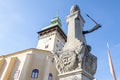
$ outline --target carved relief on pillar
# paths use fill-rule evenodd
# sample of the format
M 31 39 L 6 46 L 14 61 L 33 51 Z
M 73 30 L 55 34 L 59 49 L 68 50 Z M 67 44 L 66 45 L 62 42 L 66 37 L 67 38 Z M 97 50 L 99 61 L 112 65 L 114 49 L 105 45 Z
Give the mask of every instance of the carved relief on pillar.
M 74 76 L 73 75 L 72 80 L 78 80 L 80 79 L 76 76 Z
M 89 53 L 89 55 L 88 53 L 85 57 L 84 67 L 85 71 L 91 74 L 92 75 L 94 75 L 96 71 L 97 67 L 97 58 L 93 55 Z
M 80 45 L 76 46 L 76 48 L 70 50 L 62 51 L 56 55 L 55 59 L 56 61 L 56 67 L 59 73 L 61 73 L 70 72 L 70 71 L 82 69 L 89 73 L 89 74 L 94 75 L 96 71 L 97 65 L 97 58 L 93 55 L 90 53 L 91 49 L 91 47 L 82 43 Z
M 84 61 L 82 61 L 84 57 L 84 52 L 85 54 L 84 50 L 85 52 L 85 46 L 82 42 L 81 44 L 77 46 L 73 49 L 70 50 L 62 51 L 59 53 L 57 54 L 59 55 L 55 55 L 56 57 L 55 56 L 56 63 L 56 67 L 59 73 L 63 73 L 71 71 L 82 68 L 82 62 Z
M 85 54 L 83 60 L 82 64 L 83 62 L 82 69 L 83 69 L 90 74 L 93 75 L 95 74 L 97 67 L 97 57 L 93 55 L 90 53 L 91 49 L 91 46 L 90 45 L 86 45 L 85 50 Z

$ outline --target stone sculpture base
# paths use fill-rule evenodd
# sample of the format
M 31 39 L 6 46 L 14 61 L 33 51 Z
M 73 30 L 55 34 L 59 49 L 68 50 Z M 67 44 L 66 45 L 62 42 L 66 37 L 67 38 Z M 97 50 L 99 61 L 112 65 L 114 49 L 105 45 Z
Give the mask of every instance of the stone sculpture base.
M 68 72 L 61 74 L 58 75 L 59 79 L 60 80 L 93 80 L 94 78 L 92 75 L 81 69 L 80 70 L 76 70 L 69 72 Z

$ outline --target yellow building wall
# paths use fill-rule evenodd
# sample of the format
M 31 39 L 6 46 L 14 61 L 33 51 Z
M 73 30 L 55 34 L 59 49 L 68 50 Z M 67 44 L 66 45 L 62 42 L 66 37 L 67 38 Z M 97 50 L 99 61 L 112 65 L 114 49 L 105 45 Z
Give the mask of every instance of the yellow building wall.
M 5 56 L 5 62 L 4 62 L 5 64 L 3 66 L 2 70 L 1 69 L 0 80 L 6 80 L 6 77 L 8 80 L 20 80 L 19 77 L 20 77 L 20 74 L 23 67 L 23 64 L 25 63 L 25 58 L 27 53 L 25 52 L 22 53 L 20 52 L 20 53 L 18 52 L 17 54 L 15 53 L 15 54 L 9 54 L 10 56 L 7 55 L 7 56 Z M 15 78 L 16 73 L 18 73 L 17 77 Z M 28 53 L 32 51 L 28 51 Z M 18 58 L 15 60 L 14 58 Z M 8 76 L 8 74 L 10 75 Z M 9 77 L 9 79 L 7 77 Z M 12 67 L 12 66 L 14 66 Z M 21 54 L 20 54 L 21 53 Z M 6 76 L 7 76 L 7 77 Z M 21 80 L 22 80 L 22 79 Z
M 3 65 L 3 68 L 0 67 L 1 69 L 5 69 L 1 71 L 2 75 L 0 76 L 0 80 L 48 80 L 49 73 L 52 73 L 53 77 L 53 80 L 58 80 L 57 77 L 57 71 L 55 67 L 55 65 L 53 61 L 53 54 L 51 52 L 43 50 L 35 49 L 30 49 L 28 50 L 19 52 L 16 54 L 10 54 L 10 55 L 5 57 L 6 62 L 5 60 L 4 62 L 1 58 L 0 63 L 0 65 Z M 31 74 L 33 69 L 37 69 L 39 70 L 39 74 L 37 79 L 33 78 L 31 78 Z M 17 77 L 15 79 L 16 73 L 18 73 Z
M 20 75 L 19 80 L 30 80 L 27 78 L 31 77 L 27 75 L 29 75 L 29 72 L 33 62 L 32 61 L 33 54 L 26 54 L 28 55 L 24 55 L 26 56 L 25 59 L 25 60 L 22 67 L 21 66 L 21 71 Z
M 16 61 L 17 57 L 12 57 L 14 58 L 11 58 L 9 65 L 5 74 L 3 80 L 10 80 L 10 76 L 11 74 Z
M 5 61 L 5 59 L 1 59 L 3 60 L 0 60 L 0 73 L 1 71 L 1 70 Z

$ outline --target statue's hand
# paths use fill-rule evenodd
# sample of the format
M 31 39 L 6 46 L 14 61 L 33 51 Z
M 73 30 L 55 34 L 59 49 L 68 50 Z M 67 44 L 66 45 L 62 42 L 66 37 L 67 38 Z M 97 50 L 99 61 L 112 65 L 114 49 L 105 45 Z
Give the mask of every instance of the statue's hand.
M 102 26 L 100 24 L 96 24 L 96 27 L 95 25 L 94 30 L 96 30 Z
M 96 24 L 92 29 L 85 31 L 83 31 L 83 35 L 84 34 L 90 33 L 96 30 L 102 26 L 100 24 Z

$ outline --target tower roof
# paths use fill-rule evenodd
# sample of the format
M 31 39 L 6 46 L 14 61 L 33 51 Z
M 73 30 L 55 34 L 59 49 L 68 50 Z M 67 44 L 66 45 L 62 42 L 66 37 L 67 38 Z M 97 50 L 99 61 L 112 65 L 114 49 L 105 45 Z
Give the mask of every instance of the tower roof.
M 52 19 L 50 25 L 47 26 L 41 29 L 42 30 L 44 30 L 55 26 L 59 26 L 61 28 L 62 27 L 60 18 L 58 17 L 56 17 Z
M 50 25 L 47 26 L 47 27 L 40 29 L 42 30 L 37 33 L 41 35 L 40 36 L 52 31 L 57 30 L 60 34 L 65 40 L 66 42 L 67 37 L 62 28 L 61 21 L 59 17 L 56 17 L 52 19 Z

